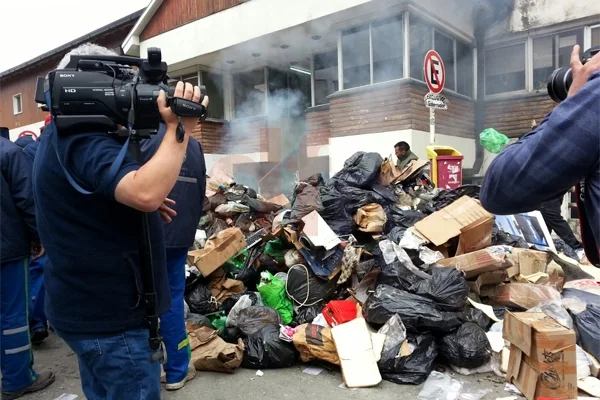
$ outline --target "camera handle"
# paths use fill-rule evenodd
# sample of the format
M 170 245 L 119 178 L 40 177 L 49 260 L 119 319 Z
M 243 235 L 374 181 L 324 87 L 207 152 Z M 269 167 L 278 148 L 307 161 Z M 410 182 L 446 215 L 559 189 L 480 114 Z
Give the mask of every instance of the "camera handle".
M 142 224 L 138 245 L 142 279 L 143 293 L 143 300 L 145 304 L 146 311 L 145 320 L 146 327 L 149 331 L 149 346 L 152 351 L 150 358 L 151 362 L 159 362 L 164 365 L 167 361 L 167 355 L 162 336 L 159 331 L 159 318 L 157 314 L 157 297 L 154 273 L 154 268 L 151 247 L 151 239 L 148 218 L 148 214 L 143 212 L 139 212 Z M 141 144 L 140 145 L 141 137 L 135 130 L 129 129 L 129 148 L 137 161 L 142 163 Z

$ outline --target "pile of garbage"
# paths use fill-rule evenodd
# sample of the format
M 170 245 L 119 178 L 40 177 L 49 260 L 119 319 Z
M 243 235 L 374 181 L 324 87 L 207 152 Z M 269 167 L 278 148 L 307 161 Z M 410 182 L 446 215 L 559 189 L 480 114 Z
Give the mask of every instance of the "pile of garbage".
M 592 381 L 600 370 L 600 288 L 595 270 L 557 253 L 548 233 L 544 247 L 532 239 L 532 226 L 544 228 L 541 217 L 527 229 L 505 229 L 536 218 L 536 214 L 495 218 L 478 203 L 479 186 L 465 185 L 453 190 L 436 190 L 424 170 L 426 162 L 415 162 L 402 171 L 378 154 L 358 152 L 346 161 L 343 169 L 326 182 L 319 173 L 297 183 L 292 200 L 283 195 L 266 200 L 249 187 L 235 184 L 232 178 L 208 179 L 209 196 L 205 201 L 205 213 L 200 222 L 194 250 L 189 252 L 185 296 L 192 360 L 197 369 L 232 373 L 239 367 L 254 369 L 285 368 L 300 362 L 320 361 L 339 366 L 347 387 L 375 387 L 382 379 L 401 384 L 425 384 L 419 399 L 447 399 L 448 389 L 460 396 L 462 384 L 448 375 L 433 371 L 436 364 L 444 364 L 460 375 L 492 372 L 512 382 L 525 397 L 576 398 L 578 385 L 596 390 Z

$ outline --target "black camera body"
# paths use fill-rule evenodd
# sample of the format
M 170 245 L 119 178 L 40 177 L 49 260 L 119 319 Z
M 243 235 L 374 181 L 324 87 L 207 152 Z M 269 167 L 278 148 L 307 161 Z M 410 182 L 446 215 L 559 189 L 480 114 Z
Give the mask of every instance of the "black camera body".
M 63 69 L 50 72 L 46 78 L 38 78 L 35 101 L 41 104 L 46 104 L 45 92 L 50 91 L 50 111 L 59 134 L 72 134 L 91 131 L 118 132 L 120 126 L 127 128 L 143 136 L 157 132 L 161 118 L 158 110 L 157 99 L 161 89 L 167 93 L 167 103 L 175 114 L 184 117 L 196 117 L 203 120 L 206 116 L 206 108 L 198 103 L 173 97 L 174 89 L 167 86 L 167 64 L 161 60 L 161 51 L 157 48 L 148 48 L 148 59 L 126 56 L 72 56 L 67 66 Z M 205 88 L 201 87 L 201 102 L 205 94 Z
M 564 67 L 555 70 L 548 79 L 547 84 L 548 95 L 556 102 L 559 103 L 566 99 L 573 80 L 571 68 Z M 585 51 L 582 58 L 582 64 L 586 63 L 595 55 L 600 52 L 600 46 L 596 46 Z

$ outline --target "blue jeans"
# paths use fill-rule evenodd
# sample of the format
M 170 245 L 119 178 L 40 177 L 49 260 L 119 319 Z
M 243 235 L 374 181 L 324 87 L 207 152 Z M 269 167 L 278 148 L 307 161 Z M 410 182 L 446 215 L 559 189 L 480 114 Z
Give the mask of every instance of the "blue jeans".
M 40 328 L 47 329 L 47 319 L 44 312 L 45 296 L 44 279 L 43 272 L 46 262 L 46 257 L 45 255 L 36 260 L 31 260 L 29 266 L 29 292 L 31 300 L 31 305 L 29 319 L 30 327 L 32 330 Z
M 144 329 L 127 331 L 115 336 L 92 339 L 84 339 L 74 340 L 70 339 L 60 332 L 57 332 L 65 341 L 77 356 L 78 360 L 83 391 L 88 400 L 120 400 L 124 399 L 139 400 L 160 400 L 160 364 L 156 362 L 150 363 L 151 351 L 148 344 L 148 331 Z
M 166 376 L 166 383 L 176 383 L 181 381 L 186 377 L 191 356 L 191 351 L 185 326 L 184 311 L 185 269 L 185 265 L 188 249 L 186 248 L 168 248 L 166 252 L 167 258 L 168 278 L 171 295 L 171 309 L 160 317 L 161 322 L 160 327 L 167 353 L 167 363 L 163 366 Z
M 6 392 L 20 390 L 32 384 L 36 380 L 36 375 L 32 368 L 33 360 L 29 332 L 28 306 L 29 302 L 28 287 L 28 260 L 26 258 L 19 260 L 0 264 L 0 368 L 2 375 L 2 391 Z

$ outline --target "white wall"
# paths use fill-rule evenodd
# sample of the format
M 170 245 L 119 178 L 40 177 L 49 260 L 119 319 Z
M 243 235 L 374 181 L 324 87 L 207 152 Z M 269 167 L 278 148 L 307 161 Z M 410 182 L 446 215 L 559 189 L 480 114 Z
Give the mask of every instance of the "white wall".
M 264 162 L 268 161 L 268 153 L 264 152 L 257 152 L 253 153 L 233 154 L 205 154 L 205 160 L 207 169 L 207 173 L 210 177 L 212 170 L 218 170 L 223 171 L 231 175 L 233 172 L 233 165 L 257 162 Z
M 537 28 L 582 18 L 600 14 L 600 0 L 515 0 L 515 7 L 511 19 L 511 31 L 520 31 Z
M 18 135 L 25 131 L 30 131 L 35 133 L 35 134 L 39 136 L 40 132 L 40 128 L 44 126 L 44 122 L 43 120 L 38 122 L 9 130 L 10 138 L 11 141 L 14 141 L 20 136 Z

